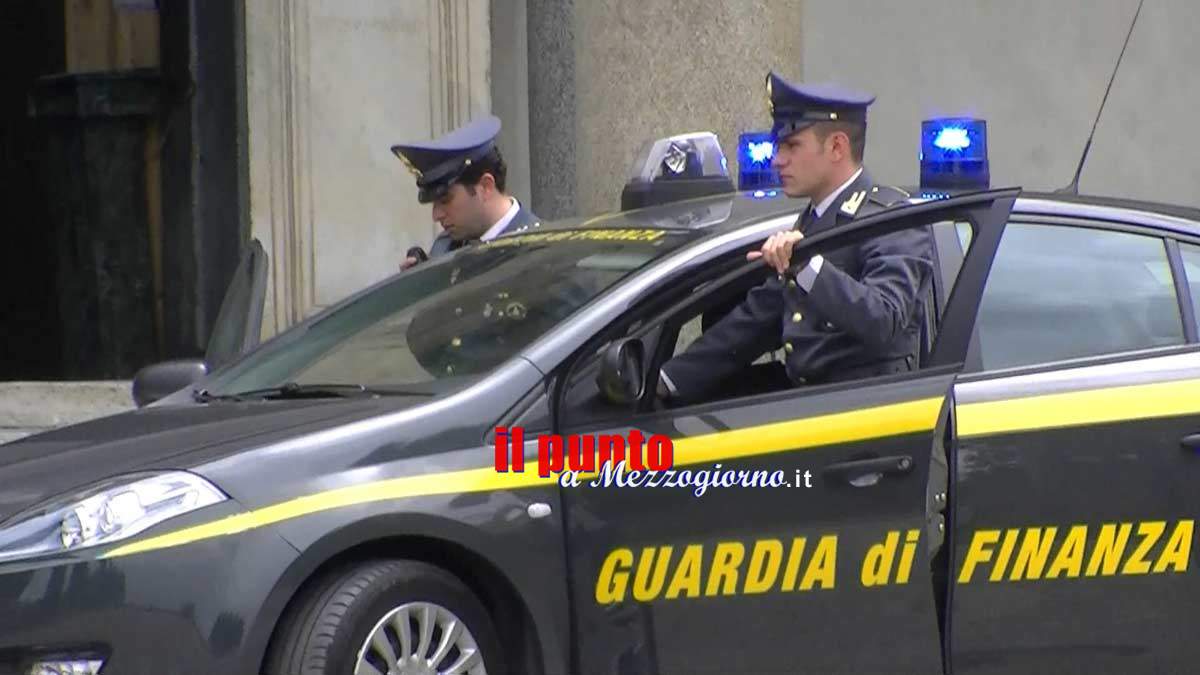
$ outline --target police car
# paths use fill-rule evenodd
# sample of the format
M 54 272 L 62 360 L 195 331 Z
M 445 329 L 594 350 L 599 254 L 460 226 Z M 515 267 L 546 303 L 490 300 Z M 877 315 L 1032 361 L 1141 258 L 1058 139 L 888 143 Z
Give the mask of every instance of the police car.
M 716 140 L 703 133 L 652 144 L 626 197 L 643 208 L 554 224 L 456 252 L 379 283 L 262 344 L 241 352 L 258 328 L 243 316 L 219 336 L 213 363 L 171 363 L 146 369 L 135 382 L 141 409 L 42 434 L 0 449 L 0 672 L 48 674 L 536 674 L 1192 672 L 1200 650 L 1189 629 L 1200 607 L 1200 576 L 1190 563 L 1200 496 L 1200 363 L 1196 306 L 1200 299 L 1200 212 L 1161 205 L 996 189 L 920 197 L 801 241 L 797 255 L 833 250 L 856 238 L 929 227 L 936 238 L 937 275 L 926 305 L 922 354 L 911 372 L 822 385 L 777 386 L 781 355 L 767 352 L 708 400 L 675 407 L 655 396 L 659 365 L 704 330 L 707 316 L 763 281 L 769 270 L 745 257 L 772 233 L 792 227 L 803 204 L 764 186 L 732 192 Z M 672 439 L 675 485 L 562 484 L 533 470 L 542 436 L 635 433 Z M 525 472 L 496 470 L 499 429 L 522 429 Z M 250 257 L 234 297 L 252 298 L 261 259 Z M 739 481 L 756 471 L 787 478 L 771 486 L 728 483 L 731 470 Z M 955 130 L 940 145 L 962 145 Z

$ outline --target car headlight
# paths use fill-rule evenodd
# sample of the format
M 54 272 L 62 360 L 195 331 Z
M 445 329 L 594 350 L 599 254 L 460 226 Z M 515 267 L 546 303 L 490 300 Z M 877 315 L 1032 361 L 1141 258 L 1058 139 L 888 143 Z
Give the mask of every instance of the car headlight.
M 0 562 L 49 554 L 73 551 L 124 540 L 166 520 L 229 499 L 226 495 L 202 477 L 186 472 L 162 472 L 122 476 L 32 508 L 0 524 Z

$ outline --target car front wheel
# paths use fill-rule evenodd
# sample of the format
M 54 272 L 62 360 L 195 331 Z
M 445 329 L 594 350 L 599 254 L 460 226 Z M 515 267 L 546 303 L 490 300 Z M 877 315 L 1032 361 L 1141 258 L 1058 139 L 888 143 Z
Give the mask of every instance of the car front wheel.
M 414 561 L 389 560 L 360 563 L 329 576 L 288 612 L 268 661 L 270 675 L 504 675 L 499 641 L 487 611 L 460 579 L 437 567 Z

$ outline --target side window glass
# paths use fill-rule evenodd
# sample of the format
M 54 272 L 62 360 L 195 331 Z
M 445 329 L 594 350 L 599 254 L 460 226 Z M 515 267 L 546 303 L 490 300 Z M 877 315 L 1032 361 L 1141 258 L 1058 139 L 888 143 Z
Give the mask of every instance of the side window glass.
M 1156 237 L 1071 226 L 1011 223 L 1006 228 L 985 287 L 977 323 L 984 369 L 997 369 L 1180 344 L 1185 342 L 1182 321 L 1163 240 Z
M 1180 249 L 1191 297 L 1194 314 L 1200 322 L 1200 246 L 1189 244 L 1180 243 Z
M 703 314 L 699 314 L 682 325 L 676 340 L 676 345 L 671 354 L 682 354 L 696 341 L 716 318 L 709 318 Z M 761 355 L 754 361 L 754 365 L 759 365 L 781 360 L 779 351 L 770 351 Z M 723 316 L 730 307 L 721 307 L 719 316 Z
M 914 270 L 920 275 L 919 285 L 913 289 L 901 333 L 894 337 L 892 350 L 887 354 L 866 348 L 847 350 L 837 345 L 863 344 L 856 331 L 846 320 L 859 318 L 836 292 L 825 306 L 787 304 L 780 315 L 764 317 L 767 324 L 718 332 L 717 327 L 773 274 L 765 268 L 746 269 L 744 251 L 730 252 L 731 272 L 698 280 L 688 288 L 669 289 L 674 302 L 655 315 L 646 315 L 646 338 L 633 329 L 616 328 L 623 335 L 639 335 L 647 355 L 656 355 L 650 372 L 658 371 L 664 361 L 688 370 L 685 394 L 649 397 L 641 402 L 641 411 L 671 409 L 690 405 L 736 400 L 782 391 L 890 377 L 924 370 L 938 332 L 945 298 L 958 280 L 966 251 L 971 245 L 972 224 L 955 220 L 912 222 L 931 246 L 916 250 L 915 255 L 929 256 L 927 268 Z M 608 400 L 596 384 L 600 358 L 591 353 L 572 364 L 561 403 L 566 424 L 591 424 L 607 419 L 625 419 L 634 411 L 629 405 Z M 912 257 L 892 256 L 886 261 L 865 258 L 875 255 L 864 247 L 849 245 L 824 251 L 825 264 L 841 269 L 843 274 L 870 282 L 869 275 L 894 276 L 897 272 L 885 270 L 890 265 L 912 265 Z M 888 233 L 894 243 L 913 246 L 912 234 Z M 654 383 L 670 390 L 671 385 L 660 380 Z M 775 286 L 769 293 L 784 293 Z
M 960 245 L 964 251 L 968 249 L 972 240 L 973 232 L 969 223 L 961 222 L 955 224 L 956 232 L 959 238 Z
M 676 354 L 684 351 L 697 339 L 701 336 L 702 330 L 702 315 L 697 315 L 690 320 L 681 327 L 676 340 L 676 345 L 672 353 Z
M 935 325 L 939 322 L 972 241 L 973 231 L 970 223 L 959 221 L 942 221 L 931 225 L 936 244 L 936 252 L 938 259 L 938 270 L 936 291 L 938 303 L 938 310 Z

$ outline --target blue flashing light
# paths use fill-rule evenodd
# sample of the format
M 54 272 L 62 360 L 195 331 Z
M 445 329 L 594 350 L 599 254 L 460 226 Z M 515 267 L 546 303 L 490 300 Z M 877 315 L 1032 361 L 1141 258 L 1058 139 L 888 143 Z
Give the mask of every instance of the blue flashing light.
M 774 145 L 767 140 L 762 142 L 749 142 L 747 145 L 748 154 L 754 164 L 764 164 L 768 162 L 773 158 L 774 150 Z
M 967 130 L 963 127 L 949 126 L 941 129 L 938 133 L 933 143 L 935 147 L 951 152 L 960 152 L 971 146 Z
M 742 133 L 739 137 L 737 156 L 738 164 L 738 190 L 766 190 L 779 187 L 781 183 L 777 173 L 772 166 L 775 146 L 774 140 L 768 131 Z M 765 195 L 755 197 L 765 197 Z
M 981 189 L 989 187 L 990 175 L 988 158 L 986 121 L 973 118 L 940 118 L 922 121 L 921 142 L 919 157 L 922 189 L 940 190 L 951 189 Z

